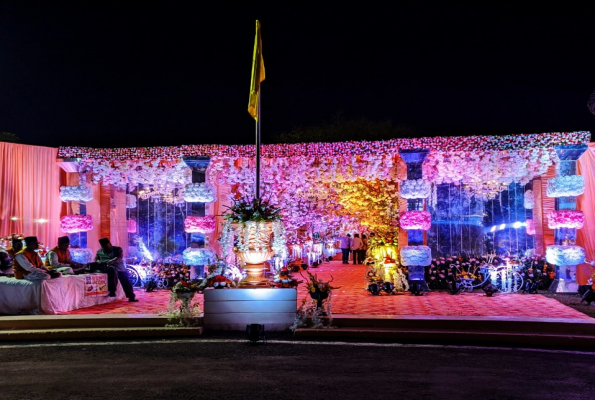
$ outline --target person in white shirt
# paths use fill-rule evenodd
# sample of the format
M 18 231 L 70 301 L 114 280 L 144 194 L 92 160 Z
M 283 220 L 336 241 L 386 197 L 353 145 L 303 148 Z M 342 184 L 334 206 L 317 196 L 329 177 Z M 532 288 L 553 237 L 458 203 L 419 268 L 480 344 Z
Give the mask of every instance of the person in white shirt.
M 340 249 L 341 247 L 342 255 L 342 263 L 344 264 L 348 264 L 350 251 L 351 247 L 351 236 L 349 233 L 344 236 L 339 237 Z
M 353 264 L 355 265 L 359 264 L 363 264 L 363 260 L 361 260 L 361 253 L 360 251 L 363 245 L 363 243 L 358 233 L 356 233 L 351 243 L 351 249 L 353 256 Z

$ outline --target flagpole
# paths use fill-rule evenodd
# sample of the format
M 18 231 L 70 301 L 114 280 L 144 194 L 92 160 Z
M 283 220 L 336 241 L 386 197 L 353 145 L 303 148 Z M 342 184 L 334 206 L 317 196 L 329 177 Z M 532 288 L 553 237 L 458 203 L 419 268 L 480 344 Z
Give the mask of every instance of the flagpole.
M 258 117 L 256 121 L 256 160 L 255 195 L 255 199 L 258 200 L 260 199 L 260 147 L 261 143 L 260 126 L 260 105 L 261 87 L 258 92 L 258 100 L 257 113 Z

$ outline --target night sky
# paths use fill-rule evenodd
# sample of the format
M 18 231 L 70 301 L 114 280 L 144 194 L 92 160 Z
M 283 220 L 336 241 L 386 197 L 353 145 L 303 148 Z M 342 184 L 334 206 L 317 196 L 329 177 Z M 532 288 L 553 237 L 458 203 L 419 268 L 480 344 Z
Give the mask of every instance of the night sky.
M 418 136 L 509 134 L 587 130 L 595 133 L 595 117 L 587 108 L 588 97 L 595 88 L 594 8 L 549 5 L 530 10 L 489 2 L 442 4 L 438 2 L 393 2 L 392 6 L 375 6 L 375 2 L 338 3 L 278 2 L 284 5 L 263 7 L 250 2 L 238 7 L 216 7 L 208 2 L 161 1 L 122 5 L 129 2 L 79 1 L 18 1 L 0 1 L 0 130 L 18 134 L 22 143 L 49 146 L 126 147 L 209 143 L 232 144 L 254 143 L 254 121 L 247 111 L 256 18 L 261 21 L 266 79 L 262 86 L 261 125 L 263 143 L 270 143 L 274 136 L 298 126 L 322 125 L 339 115 L 346 119 L 388 120 L 407 127 Z

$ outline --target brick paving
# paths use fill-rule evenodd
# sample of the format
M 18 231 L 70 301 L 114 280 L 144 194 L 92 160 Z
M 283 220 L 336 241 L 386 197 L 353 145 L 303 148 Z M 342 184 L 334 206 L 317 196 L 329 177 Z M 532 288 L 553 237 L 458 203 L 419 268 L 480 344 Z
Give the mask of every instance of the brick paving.
M 482 291 L 452 295 L 447 292 L 428 292 L 421 296 L 415 296 L 408 293 L 401 293 L 394 295 L 386 294 L 374 296 L 365 290 L 367 284 L 365 278 L 366 265 L 345 265 L 338 261 L 332 261 L 308 270 L 323 280 L 335 279 L 331 285 L 339 287 L 333 291 L 332 306 L 333 314 L 412 316 L 459 316 L 479 317 L 484 316 L 542 318 L 568 318 L 591 319 L 587 315 L 566 306 L 554 299 L 537 294 L 497 294 L 492 297 L 486 297 Z M 63 314 L 141 314 L 166 312 L 170 294 L 169 290 L 161 290 L 148 293 L 141 289 L 136 289 L 138 303 L 129 303 L 123 300 L 73 311 Z M 309 298 L 306 287 L 302 284 L 298 289 L 298 305 L 305 298 Z M 203 298 L 202 294 L 196 294 L 195 299 L 202 307 Z M 293 276 L 301 279 L 298 273 Z

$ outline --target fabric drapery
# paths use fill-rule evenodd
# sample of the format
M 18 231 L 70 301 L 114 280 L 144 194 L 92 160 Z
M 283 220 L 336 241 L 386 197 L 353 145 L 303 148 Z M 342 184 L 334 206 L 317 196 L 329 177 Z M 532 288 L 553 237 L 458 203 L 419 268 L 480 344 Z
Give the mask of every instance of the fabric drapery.
M 577 197 L 577 208 L 583 212 L 585 217 L 585 226 L 577 231 L 577 245 L 582 246 L 585 250 L 587 260 L 595 260 L 595 212 L 593 206 L 595 199 L 595 143 L 589 143 L 587 151 L 580 157 L 577 163 L 577 173 L 583 176 L 585 180 L 585 193 Z M 591 275 L 591 269 L 588 264 L 583 264 L 577 267 L 577 283 L 584 286 Z
M 60 231 L 60 214 L 62 203 L 59 196 L 60 180 L 60 168 L 56 163 L 58 149 L 46 147 L 0 142 L 0 235 L 7 236 L 13 233 L 24 234 L 28 236 L 37 236 L 39 241 L 50 247 L 54 247 L 58 237 L 62 235 Z

